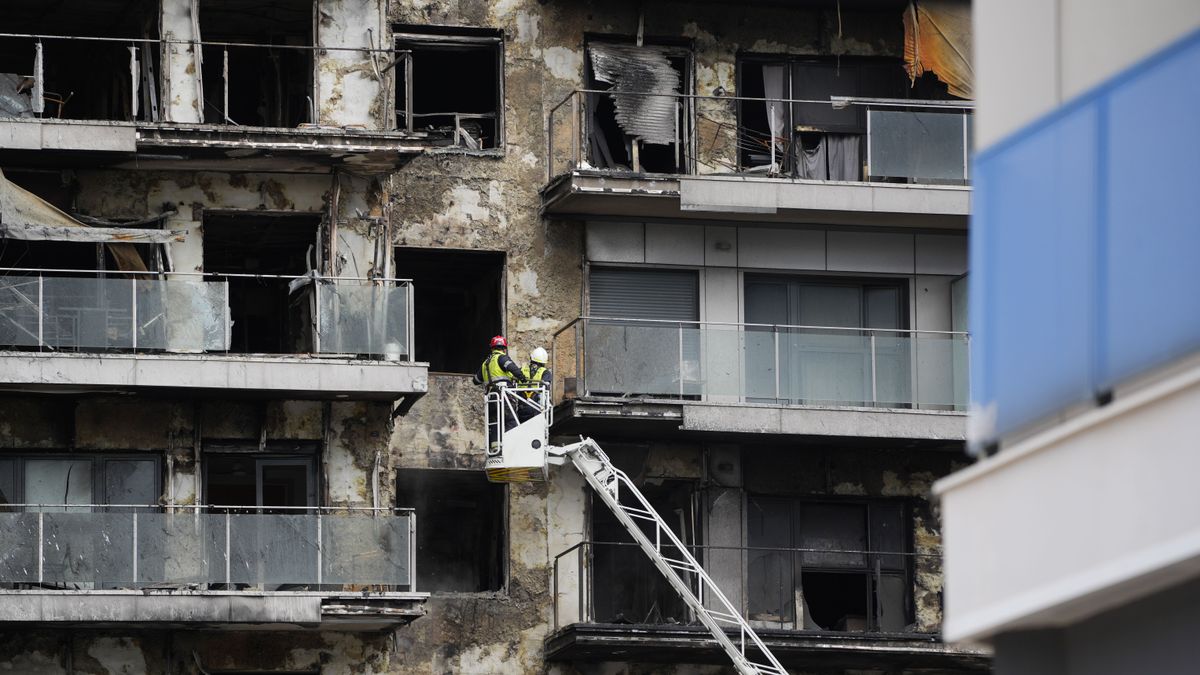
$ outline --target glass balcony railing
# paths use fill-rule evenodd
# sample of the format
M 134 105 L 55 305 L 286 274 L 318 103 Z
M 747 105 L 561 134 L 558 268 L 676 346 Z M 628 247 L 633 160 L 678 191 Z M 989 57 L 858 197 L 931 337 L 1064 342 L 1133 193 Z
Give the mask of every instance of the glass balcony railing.
M 556 333 L 554 343 L 557 372 L 574 381 L 574 393 L 579 396 L 638 397 L 790 405 L 832 405 L 959 410 L 966 408 L 968 339 L 966 333 L 883 329 L 579 318 Z M 561 401 L 566 380 L 559 378 L 557 397 Z
M 233 328 L 238 318 L 231 308 L 248 283 L 275 288 L 281 304 L 287 303 L 287 327 L 266 326 L 291 347 L 285 353 L 333 354 L 412 361 L 412 284 L 408 280 L 200 274 L 104 272 L 102 277 L 95 272 L 6 269 L 0 275 L 0 348 L 26 348 L 55 351 L 212 352 L 251 351 L 234 345 Z
M 757 175 L 817 180 L 945 185 L 968 184 L 973 130 L 973 103 L 969 101 L 836 97 L 825 100 L 779 99 L 755 97 L 689 95 L 607 90 L 575 90 L 548 112 L 548 181 L 575 170 L 592 170 L 618 174 L 658 173 L 688 175 L 712 174 Z M 651 144 L 621 133 L 621 119 L 610 119 L 612 107 L 654 110 L 662 129 L 672 131 Z
M 261 509 L 202 507 L 156 507 L 55 505 L 6 505 L 0 515 L 0 585 L 98 589 L 188 586 L 267 590 L 336 590 L 340 586 L 378 585 L 413 591 L 414 580 L 415 513 L 410 510 L 338 508 Z

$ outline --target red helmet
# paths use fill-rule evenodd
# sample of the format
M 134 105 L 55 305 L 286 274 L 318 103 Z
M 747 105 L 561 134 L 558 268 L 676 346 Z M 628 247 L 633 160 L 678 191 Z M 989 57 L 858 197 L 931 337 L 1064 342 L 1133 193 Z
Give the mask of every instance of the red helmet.
M 497 335 L 490 340 L 490 347 L 494 349 L 495 348 L 507 348 L 508 346 L 507 341 L 503 335 Z

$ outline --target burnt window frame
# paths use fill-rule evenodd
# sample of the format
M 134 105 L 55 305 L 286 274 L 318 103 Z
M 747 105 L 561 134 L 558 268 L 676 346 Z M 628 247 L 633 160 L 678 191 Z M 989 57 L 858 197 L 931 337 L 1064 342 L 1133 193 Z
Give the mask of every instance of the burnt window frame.
M 511 539 L 509 509 L 511 495 L 508 484 L 491 483 L 482 469 L 468 469 L 407 467 L 394 469 L 392 475 L 395 492 L 395 509 L 417 508 L 416 539 L 413 544 L 417 572 L 416 587 L 435 595 L 493 595 L 507 593 L 510 575 Z M 422 511 L 415 502 L 419 500 L 410 498 L 402 488 L 401 479 L 403 475 L 413 476 L 413 482 L 423 484 L 425 490 L 423 500 L 430 503 L 453 495 L 446 490 L 456 481 L 476 481 L 480 487 L 480 499 L 493 500 L 498 509 L 487 517 L 497 519 L 491 524 L 496 528 L 495 561 L 471 560 L 474 565 L 492 567 L 488 573 L 480 575 L 480 584 L 494 587 L 473 590 L 437 589 L 438 584 L 428 579 L 421 579 L 421 570 L 436 566 L 437 560 L 432 562 L 426 557 L 422 557 L 422 534 L 431 531 L 427 514 L 422 520 Z M 444 478 L 450 479 L 440 487 L 433 483 Z M 481 577 L 490 575 L 495 584 Z
M 681 97 L 685 104 L 682 116 L 684 128 L 680 130 L 681 144 L 681 160 L 675 172 L 667 175 L 695 175 L 697 171 L 698 147 L 698 114 L 695 96 L 697 92 L 695 46 L 693 40 L 659 36 L 645 36 L 640 41 L 641 45 L 666 49 L 673 52 L 672 56 L 684 59 L 684 67 L 680 74 L 681 86 Z M 583 52 L 581 80 L 584 90 L 591 90 L 594 74 L 589 48 L 592 43 L 604 43 L 624 45 L 638 45 L 639 41 L 636 35 L 585 32 L 583 39 Z M 591 98 L 602 94 L 582 94 L 579 124 L 583 143 L 579 159 L 588 161 L 592 166 L 600 165 L 591 154 Z M 643 169 L 640 173 L 653 173 Z M 610 171 L 620 171 L 617 169 L 606 169 Z
M 496 103 L 495 120 L 496 138 L 492 146 L 475 149 L 458 146 L 459 139 L 455 138 L 453 147 L 466 152 L 479 153 L 503 153 L 506 147 L 506 66 L 505 35 L 502 30 L 479 27 L 409 24 L 393 24 L 392 32 L 393 61 L 389 68 L 392 72 L 390 82 L 393 95 L 389 98 L 393 113 L 388 116 L 388 128 L 399 132 L 414 133 L 414 116 L 408 113 L 413 104 L 413 72 L 410 46 L 414 45 L 428 48 L 456 49 L 493 48 L 496 67 Z M 405 117 L 405 125 L 399 124 L 402 113 Z M 401 79 L 405 86 L 405 91 L 400 91 Z
M 799 608 L 794 609 L 793 628 L 784 630 L 796 632 L 847 634 L 895 634 L 895 631 L 880 630 L 880 610 L 878 598 L 883 576 L 900 577 L 904 583 L 903 608 L 905 626 L 911 625 L 916 619 L 916 571 L 914 526 L 913 522 L 914 506 L 910 498 L 866 497 L 794 496 L 754 492 L 748 489 L 744 494 L 743 506 L 746 550 L 749 555 L 751 549 L 749 513 L 755 499 L 789 504 L 792 537 L 800 533 L 799 526 L 804 508 L 814 506 L 846 507 L 854 506 L 863 508 L 863 531 L 866 538 L 865 563 L 861 568 L 844 565 L 816 565 L 808 569 L 801 564 L 805 540 L 792 541 L 793 552 L 790 558 L 793 566 L 793 597 L 797 589 L 803 594 L 802 573 L 807 572 L 830 574 L 861 575 L 865 581 L 865 605 L 868 612 L 866 629 L 861 631 L 826 628 L 805 629 L 804 623 L 808 616 L 801 617 Z M 873 520 L 870 507 L 886 504 L 893 508 L 899 507 L 904 549 L 900 551 L 877 551 L 872 541 Z M 746 561 L 746 592 L 743 599 L 745 616 L 750 617 L 750 566 L 748 557 Z M 885 570 L 881 569 L 880 559 L 886 557 L 898 559 L 902 564 Z M 763 620 L 749 619 L 753 622 Z

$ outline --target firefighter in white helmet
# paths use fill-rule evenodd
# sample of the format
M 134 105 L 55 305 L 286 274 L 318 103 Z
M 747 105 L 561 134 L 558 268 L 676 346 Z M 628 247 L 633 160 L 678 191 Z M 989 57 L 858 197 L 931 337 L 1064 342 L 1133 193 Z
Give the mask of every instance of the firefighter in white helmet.
M 537 392 L 530 391 L 524 394 L 538 407 L 522 406 L 519 415 L 521 421 L 531 418 L 546 406 L 551 404 L 551 394 L 553 383 L 551 370 L 547 367 L 548 355 L 546 350 L 540 346 L 530 351 L 530 363 L 521 368 L 524 379 L 523 386 L 538 386 L 542 389 Z

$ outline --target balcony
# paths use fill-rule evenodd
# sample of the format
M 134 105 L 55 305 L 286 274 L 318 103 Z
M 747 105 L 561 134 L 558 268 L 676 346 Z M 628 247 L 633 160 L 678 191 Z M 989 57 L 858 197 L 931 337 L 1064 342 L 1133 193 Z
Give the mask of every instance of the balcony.
M 27 391 L 172 391 L 190 394 L 244 394 L 309 399 L 404 400 L 408 405 L 426 391 L 426 366 L 412 361 L 412 284 L 405 280 L 171 273 L 83 272 L 7 269 L 0 279 L 0 389 Z M 291 348 L 287 353 L 235 353 L 230 299 L 248 285 L 275 284 L 288 299 L 287 330 L 273 327 Z
M 973 104 L 969 102 L 835 97 L 828 101 L 576 90 L 551 110 L 548 117 L 548 182 L 542 191 L 542 211 L 554 217 L 586 219 L 598 216 L 732 220 L 737 221 L 965 228 L 970 205 L 969 170 Z M 596 117 L 604 96 L 627 108 L 659 108 L 668 101 L 666 124 L 676 130 L 674 143 L 654 146 L 626 136 L 624 148 L 605 135 Z M 804 106 L 858 112 L 866 133 L 841 135 L 837 147 L 826 147 L 825 137 L 804 119 Z M 759 131 L 743 121 L 750 110 L 769 119 L 770 131 Z
M 938 637 L 936 624 L 910 616 L 914 567 L 937 563 L 936 556 L 908 553 L 751 547 L 694 546 L 692 552 L 769 647 L 785 666 L 806 671 L 832 668 L 952 670 L 956 672 L 990 672 L 990 654 L 975 648 L 946 645 Z M 724 664 L 726 657 L 636 544 L 585 541 L 555 555 L 553 573 L 553 632 L 544 640 L 547 661 L 612 661 L 616 652 L 623 661 Z M 830 567 L 846 567 L 837 577 L 859 584 L 828 584 Z M 837 597 L 837 589 L 851 591 Z
M 614 432 L 632 423 L 644 428 L 650 424 L 686 432 L 707 432 L 915 439 L 960 442 L 965 436 L 964 417 L 967 395 L 967 334 L 958 332 L 588 318 L 583 316 L 558 331 L 554 338 L 557 396 L 564 408 L 556 414 L 556 433 L 576 433 L 584 422 L 614 425 Z
M 415 514 L 410 510 L 346 508 L 143 507 L 64 504 L 60 505 L 5 505 L 0 521 L 0 622 L 55 624 L 79 622 L 113 624 L 277 624 L 282 626 L 372 630 L 403 624 L 423 614 L 422 604 L 428 595 L 414 591 Z
M 431 147 L 444 146 L 447 134 L 401 129 L 380 113 L 369 112 L 372 94 L 381 95 L 380 74 L 375 75 L 375 92 L 353 87 L 355 109 L 347 108 L 331 94 L 344 88 L 338 68 L 381 68 L 396 52 L 381 45 L 311 45 L 312 33 L 285 34 L 280 27 L 260 29 L 280 40 L 276 45 L 234 41 L 104 35 L 117 23 L 72 16 L 55 25 L 55 30 L 79 32 L 83 35 L 50 34 L 44 31 L 0 34 L 0 160 L 51 166 L 66 162 L 122 168 L 260 171 L 327 172 L 340 165 L 364 170 L 390 170 Z M 235 35 L 254 27 L 221 27 Z M 194 26 L 173 29 L 172 34 L 186 36 Z M 162 18 L 151 15 L 145 23 L 157 26 Z M 316 85 L 311 80 L 316 69 L 323 71 Z M 455 130 L 454 145 L 467 136 Z

